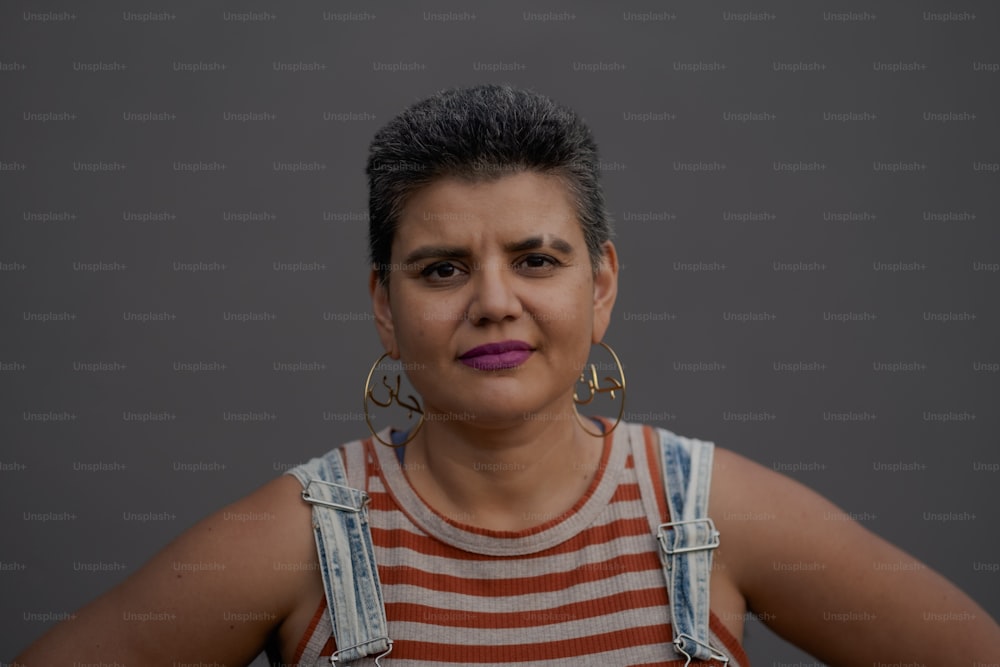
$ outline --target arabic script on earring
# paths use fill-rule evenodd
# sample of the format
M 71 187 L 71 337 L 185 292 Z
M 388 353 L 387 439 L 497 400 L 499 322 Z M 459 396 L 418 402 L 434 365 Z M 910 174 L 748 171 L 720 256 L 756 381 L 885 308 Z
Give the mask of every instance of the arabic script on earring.
M 620 403 L 617 418 L 613 425 L 604 433 L 597 432 L 588 427 L 578 411 L 574 409 L 574 413 L 582 428 L 589 434 L 595 437 L 603 437 L 614 430 L 620 422 L 624 413 L 626 380 L 623 367 L 617 355 L 611 347 L 603 342 L 597 343 L 611 354 L 618 372 L 618 377 L 606 376 L 602 380 L 598 379 L 597 365 L 593 363 L 589 364 L 589 376 L 586 368 L 581 373 L 576 386 L 584 385 L 587 389 L 582 392 L 578 389 L 574 391 L 573 400 L 576 405 L 585 405 L 592 402 L 596 394 L 605 393 L 614 401 L 616 392 L 620 393 Z
M 389 381 L 388 375 L 383 375 L 380 383 L 387 393 L 385 401 L 375 397 L 376 387 L 372 385 L 372 379 L 378 367 L 390 353 L 384 353 L 373 364 L 367 376 L 364 392 L 364 414 L 366 423 L 373 436 L 382 444 L 391 447 L 402 447 L 409 443 L 415 436 L 424 422 L 424 412 L 418 397 L 411 393 L 407 393 L 405 397 L 401 397 L 401 373 L 396 374 L 394 383 Z M 420 418 L 417 424 L 410 432 L 406 440 L 397 444 L 382 439 L 372 424 L 369 409 L 369 401 L 382 408 L 386 408 L 395 403 L 407 410 L 407 418 L 411 419 L 415 412 L 420 414 Z

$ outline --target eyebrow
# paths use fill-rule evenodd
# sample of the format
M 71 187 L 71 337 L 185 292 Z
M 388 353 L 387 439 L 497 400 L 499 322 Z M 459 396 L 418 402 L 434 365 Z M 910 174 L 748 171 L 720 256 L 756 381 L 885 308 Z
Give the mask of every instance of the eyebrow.
M 510 252 L 517 252 L 521 251 L 539 249 L 545 247 L 545 239 L 541 236 L 533 236 L 518 242 L 511 243 L 504 246 L 505 251 Z M 565 254 L 572 254 L 573 248 L 570 243 L 558 237 L 549 235 L 549 245 L 554 249 Z
M 415 249 L 404 258 L 404 265 L 411 265 L 429 259 L 466 259 L 473 253 L 466 247 L 458 246 L 422 246 Z M 541 249 L 546 246 L 546 238 L 542 236 L 533 236 L 522 240 L 508 243 L 504 245 L 504 251 L 510 253 Z M 573 246 L 564 239 L 549 235 L 548 244 L 552 249 L 570 256 L 573 252 Z

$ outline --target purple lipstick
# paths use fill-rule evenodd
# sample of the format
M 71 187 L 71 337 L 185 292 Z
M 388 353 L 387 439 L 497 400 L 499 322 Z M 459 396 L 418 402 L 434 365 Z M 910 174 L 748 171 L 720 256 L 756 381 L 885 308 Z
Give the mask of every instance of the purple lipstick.
M 493 343 L 489 343 L 472 348 L 459 356 L 459 361 L 477 370 L 492 371 L 514 368 L 525 362 L 533 352 L 532 346 L 525 341 L 509 340 Z

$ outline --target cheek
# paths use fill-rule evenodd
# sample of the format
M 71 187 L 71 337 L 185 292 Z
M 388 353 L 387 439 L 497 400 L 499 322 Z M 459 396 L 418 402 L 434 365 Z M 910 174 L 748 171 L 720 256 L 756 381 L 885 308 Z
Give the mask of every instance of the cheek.
M 420 346 L 421 342 L 426 336 L 426 328 L 424 323 L 419 319 L 415 319 L 413 313 L 403 312 L 397 320 L 397 333 L 399 337 L 399 343 L 402 349 L 410 349 Z
M 403 354 L 412 357 L 427 357 L 434 354 L 442 348 L 447 337 L 446 327 L 447 321 L 434 311 L 421 306 L 400 307 L 395 313 L 397 326 L 397 341 Z
M 551 358 L 554 365 L 553 370 L 563 378 L 574 377 L 580 373 L 587 359 L 590 349 L 590 335 L 591 327 L 589 321 L 584 319 L 579 313 L 571 313 L 560 317 L 556 317 L 544 327 L 546 337 L 549 341 Z

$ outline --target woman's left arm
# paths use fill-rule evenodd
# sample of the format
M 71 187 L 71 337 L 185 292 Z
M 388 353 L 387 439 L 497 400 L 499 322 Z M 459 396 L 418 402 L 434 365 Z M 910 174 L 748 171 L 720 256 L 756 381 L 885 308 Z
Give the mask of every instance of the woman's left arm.
M 716 447 L 709 511 L 722 536 L 723 545 L 717 553 L 751 610 L 777 634 L 830 665 L 920 664 L 928 667 L 997 663 L 1000 658 L 1000 626 L 974 601 L 945 578 L 851 519 L 843 510 L 801 484 L 730 451 Z

